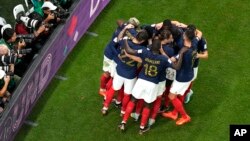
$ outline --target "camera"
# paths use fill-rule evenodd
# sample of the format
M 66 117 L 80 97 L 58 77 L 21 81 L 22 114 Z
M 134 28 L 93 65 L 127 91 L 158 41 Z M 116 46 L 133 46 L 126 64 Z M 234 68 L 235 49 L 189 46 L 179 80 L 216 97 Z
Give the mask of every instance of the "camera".
M 0 60 L 1 58 L 0 62 L 0 66 L 5 66 L 11 64 L 15 64 L 17 59 L 17 56 L 13 54 L 9 55 L 8 56 L 6 55 L 0 56 Z
M 33 34 L 19 34 L 18 36 L 17 34 L 17 38 L 16 41 L 19 42 L 19 41 L 22 42 L 24 41 L 26 43 L 30 43 L 28 44 L 32 43 L 35 37 L 35 35 Z
M 55 16 L 56 18 L 65 19 L 71 14 L 65 10 L 60 11 L 60 12 L 53 10 L 55 11 L 51 11 Z
M 10 69 L 9 65 L 3 65 L 1 62 L 0 65 L 0 70 L 3 70 L 4 72 L 8 72 Z
M 26 48 L 28 49 L 19 49 L 15 51 L 15 53 L 24 55 L 32 52 L 32 49 L 30 48 Z
M 26 16 L 24 8 L 22 4 L 17 5 L 15 8 L 14 6 L 13 13 L 16 20 L 16 22 L 20 23 L 22 22 L 24 23 L 26 27 L 31 28 L 33 28 L 38 29 L 41 24 L 41 21 L 34 19 L 30 18 L 27 16 Z

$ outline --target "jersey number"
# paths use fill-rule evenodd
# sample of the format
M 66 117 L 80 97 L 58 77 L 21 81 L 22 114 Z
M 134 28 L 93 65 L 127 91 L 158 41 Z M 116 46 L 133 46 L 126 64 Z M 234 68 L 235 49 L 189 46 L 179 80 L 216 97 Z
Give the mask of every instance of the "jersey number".
M 122 62 L 131 67 L 134 67 L 136 65 L 134 63 L 135 61 L 129 58 L 125 55 L 124 49 L 122 50 L 121 51 L 120 57 L 119 57 Z
M 151 77 L 155 77 L 158 73 L 157 68 L 155 65 L 150 65 L 146 64 L 144 65 L 145 69 L 145 74 Z

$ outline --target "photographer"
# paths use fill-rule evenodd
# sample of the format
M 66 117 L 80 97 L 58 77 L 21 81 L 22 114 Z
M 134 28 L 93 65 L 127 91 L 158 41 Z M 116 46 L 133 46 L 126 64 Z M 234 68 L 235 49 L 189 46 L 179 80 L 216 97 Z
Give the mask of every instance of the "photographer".
M 65 21 L 65 20 L 69 15 L 69 13 L 63 9 L 56 6 L 51 2 L 49 1 L 45 1 L 43 5 L 42 4 L 42 9 L 44 13 L 44 18 L 45 23 L 51 23 L 55 25 L 55 26 Z
M 11 80 L 9 85 L 8 87 L 8 91 L 12 92 L 19 83 L 21 79 L 18 75 L 14 74 L 15 65 L 17 58 L 17 56 L 16 55 L 11 53 L 11 52 L 7 47 L 6 45 L 2 44 L 0 44 L 0 70 L 3 70 L 7 75 L 11 76 Z
M 41 49 L 47 38 L 49 33 L 48 33 L 50 26 L 46 24 L 43 22 L 43 18 L 36 12 L 29 13 L 28 17 L 25 13 L 25 12 L 24 8 L 22 4 L 18 4 L 20 5 L 15 6 L 13 10 L 14 12 L 14 17 L 16 21 L 15 28 L 16 33 L 18 34 L 17 37 L 20 38 L 24 39 L 24 40 L 28 47 L 32 48 L 33 49 L 32 53 L 33 55 L 35 54 Z M 32 60 L 32 55 L 31 58 Z
M 10 96 L 10 94 L 7 90 L 7 88 L 9 84 L 10 80 L 10 76 L 6 76 L 5 72 L 2 70 L 0 70 L 0 113 L 2 113 L 6 104 L 9 100 Z
M 18 58 L 16 62 L 15 63 L 15 74 L 22 77 L 28 67 L 30 60 L 29 60 L 25 58 L 26 54 L 31 52 L 30 49 L 25 49 L 26 44 L 24 40 L 22 39 L 17 40 L 17 36 L 13 29 L 11 28 L 7 28 L 3 30 L 3 38 L 4 39 L 0 40 L 0 44 L 8 45 L 7 46 L 10 51 L 10 54 L 8 55 L 14 55 Z
M 11 50 L 16 48 L 15 47 L 19 49 L 24 48 L 22 47 L 26 46 L 25 42 L 21 42 L 21 41 L 17 43 L 16 44 L 17 37 L 16 32 L 9 26 L 11 25 L 4 25 L 2 28 L 1 32 L 2 34 L 2 39 L 0 40 L 0 44 L 4 44 L 8 46 L 7 47 Z
M 49 30 L 45 25 L 41 25 L 37 30 L 35 29 L 31 29 L 27 28 L 23 22 L 17 22 L 15 26 L 15 30 L 17 34 L 18 38 L 23 38 L 25 41 L 27 45 L 27 47 L 29 47 L 33 49 L 32 53 L 33 55 L 37 53 L 42 47 L 44 42 L 45 42 L 46 39 L 41 36 L 43 35 L 40 35 Z

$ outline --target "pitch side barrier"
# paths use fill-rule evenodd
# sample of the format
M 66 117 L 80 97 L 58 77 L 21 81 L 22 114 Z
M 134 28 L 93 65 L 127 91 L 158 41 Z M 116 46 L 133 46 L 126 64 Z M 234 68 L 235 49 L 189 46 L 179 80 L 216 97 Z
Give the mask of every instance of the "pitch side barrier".
M 80 39 L 95 19 L 110 1 L 111 0 L 76 0 L 70 8 L 71 14 L 66 23 L 58 26 L 49 38 L 38 57 L 34 60 L 16 90 L 13 94 L 11 101 L 5 109 L 1 118 L 0 119 L 0 141 L 9 141 L 13 140 L 16 134 L 22 125 L 25 119 L 28 115 L 39 98 L 54 76 L 57 71 L 60 67 L 68 55 L 72 50 Z

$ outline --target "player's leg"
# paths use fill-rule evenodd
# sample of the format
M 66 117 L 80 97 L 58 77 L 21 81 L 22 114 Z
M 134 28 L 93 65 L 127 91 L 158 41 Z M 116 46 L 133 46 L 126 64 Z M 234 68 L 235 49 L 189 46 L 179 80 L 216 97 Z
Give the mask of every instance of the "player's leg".
M 178 125 L 182 125 L 183 124 L 191 121 L 191 119 L 187 113 L 186 112 L 184 108 L 183 104 L 179 98 L 178 97 L 177 98 L 178 94 L 183 95 L 185 95 L 184 94 L 191 82 L 179 82 L 175 80 L 172 85 L 171 89 L 170 90 L 169 98 L 171 101 L 174 107 L 174 110 L 170 112 L 164 113 L 163 114 L 164 117 L 170 118 L 174 120 L 176 120 L 178 116 L 179 115 L 175 113 L 180 113 L 181 117 L 181 118 L 176 121 L 177 126 Z
M 139 134 L 142 134 L 146 132 L 150 129 L 147 125 L 147 124 L 150 114 L 151 109 L 150 111 L 151 104 L 149 103 L 144 102 L 146 103 L 143 105 L 145 105 L 142 111 L 142 114 L 140 126 Z
M 108 58 L 104 55 L 103 64 L 103 69 L 104 73 L 101 75 L 100 80 L 100 85 L 99 94 L 103 96 L 105 96 L 106 90 L 106 86 L 110 78 L 110 74 L 113 61 L 112 60 Z
M 196 80 L 198 73 L 198 67 L 194 67 L 196 68 L 193 68 L 194 72 L 194 79 L 193 77 L 192 82 L 188 92 L 187 93 L 185 97 L 185 99 L 184 103 L 189 103 L 190 100 L 193 94 L 193 90 L 191 89 L 192 87 L 193 82 Z
M 103 96 L 105 96 L 106 92 L 106 85 L 108 82 L 110 78 L 110 76 L 109 72 L 105 72 L 101 75 L 100 80 L 100 85 L 99 94 Z
M 107 91 L 112 87 L 113 83 L 113 78 L 111 77 L 106 85 L 106 89 Z
M 122 87 L 124 82 L 124 78 L 120 76 L 116 73 L 114 76 L 113 83 L 112 87 L 106 92 L 106 100 L 104 102 L 102 110 L 102 114 L 105 115 L 107 114 L 107 111 L 110 104 L 111 103 L 115 93 L 115 91 L 118 91 Z
M 169 79 L 166 80 L 165 91 L 162 97 L 163 103 L 161 106 L 159 113 L 162 113 L 168 111 L 170 108 L 170 101 L 168 97 L 169 92 L 171 87 L 171 85 L 173 81 L 171 80 L 167 80 Z
M 135 119 L 135 121 L 138 121 L 139 118 L 142 110 L 143 109 L 144 101 L 143 99 L 138 99 L 140 100 L 137 100 L 135 111 L 134 113 L 131 113 L 131 117 Z
M 153 104 L 150 117 L 149 120 L 148 126 L 152 126 L 155 122 L 157 115 L 161 105 L 162 98 L 163 97 L 159 96 L 157 98 L 153 103 Z
M 114 100 L 114 104 L 116 108 L 121 108 L 121 105 L 124 94 L 124 86 L 119 90 L 118 91 L 116 98 Z
M 135 98 L 132 96 L 128 104 L 127 105 L 125 112 L 125 114 L 123 116 L 122 121 L 119 126 L 118 126 L 121 131 L 125 131 L 126 129 L 126 125 L 128 118 L 129 120 L 130 115 L 134 109 L 136 102 L 136 98 Z
M 158 88 L 157 97 L 156 99 L 153 103 L 153 105 L 151 110 L 151 114 L 149 120 L 149 124 L 147 125 L 151 126 L 155 123 L 156 117 L 159 111 L 161 106 L 162 96 L 166 89 L 166 82 L 165 80 L 163 81 L 158 83 L 157 90 Z
M 127 105 L 130 100 L 130 99 L 132 92 L 134 86 L 137 79 L 135 78 L 133 79 L 125 79 L 124 84 L 124 94 L 122 102 L 121 115 L 122 116 L 125 112 Z

